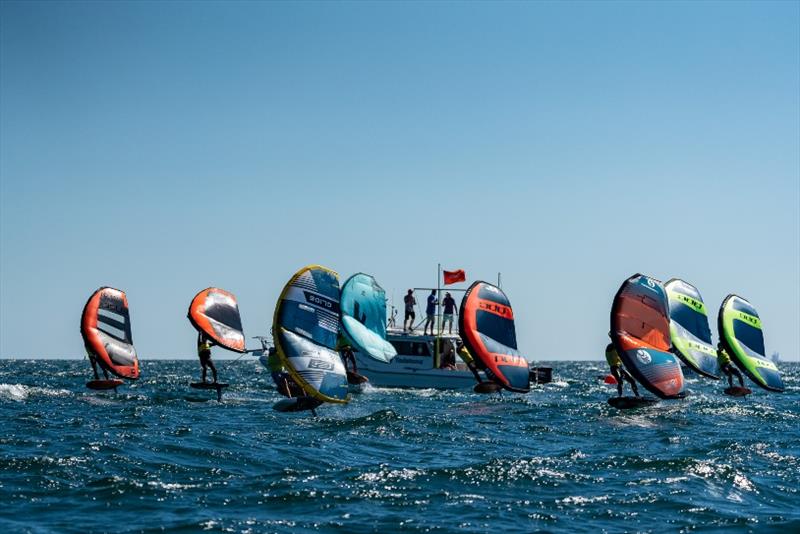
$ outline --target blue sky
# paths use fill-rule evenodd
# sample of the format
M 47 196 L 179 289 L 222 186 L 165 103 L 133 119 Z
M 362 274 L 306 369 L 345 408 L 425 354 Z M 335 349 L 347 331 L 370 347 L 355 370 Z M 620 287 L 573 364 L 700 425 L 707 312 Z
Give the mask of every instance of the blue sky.
M 405 288 L 435 284 L 436 264 L 466 270 L 469 279 L 494 279 L 499 270 L 516 313 L 520 347 L 530 359 L 602 359 L 611 300 L 622 280 L 639 271 L 663 280 L 678 276 L 698 286 L 712 314 L 730 291 L 754 303 L 764 322 L 767 350 L 796 361 L 800 353 L 800 4 L 796 2 L 344 3 L 2 2 L 0 12 L 0 356 L 80 356 L 79 315 L 88 296 L 102 284 L 128 292 L 135 340 L 141 358 L 194 355 L 194 333 L 184 315 L 194 293 L 214 285 L 237 294 L 247 336 L 267 333 L 282 284 L 304 263 L 321 263 L 346 276 L 361 271 L 373 274 L 398 302 Z

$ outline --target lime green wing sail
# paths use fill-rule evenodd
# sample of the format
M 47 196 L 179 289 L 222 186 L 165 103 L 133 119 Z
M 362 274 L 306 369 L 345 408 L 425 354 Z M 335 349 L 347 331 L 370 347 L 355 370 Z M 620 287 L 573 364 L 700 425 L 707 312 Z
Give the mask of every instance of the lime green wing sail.
M 784 391 L 784 385 L 779 371 L 776 365 L 765 356 L 764 340 L 761 321 L 754 307 L 744 298 L 731 294 L 723 302 L 718 313 L 718 327 L 722 346 L 730 355 L 733 362 L 754 382 L 766 390 L 780 392 Z
M 386 303 L 385 292 L 373 277 L 367 274 L 359 273 L 349 278 L 342 286 L 340 303 L 342 332 L 347 342 L 362 354 L 381 362 L 388 363 L 397 355 L 397 351 L 386 339 Z
M 716 355 L 712 342 L 711 333 L 705 306 L 701 296 L 696 287 L 680 279 L 671 279 L 664 285 L 668 298 L 670 317 L 670 336 L 673 347 L 673 352 L 687 365 L 697 373 L 715 379 L 719 379 Z

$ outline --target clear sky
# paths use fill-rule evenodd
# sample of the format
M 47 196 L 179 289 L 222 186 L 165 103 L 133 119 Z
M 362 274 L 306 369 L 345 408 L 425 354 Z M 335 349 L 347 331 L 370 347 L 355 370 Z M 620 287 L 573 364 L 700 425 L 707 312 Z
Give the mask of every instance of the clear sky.
M 237 294 L 247 336 L 267 333 L 280 288 L 301 265 L 320 262 L 346 276 L 361 271 L 373 274 L 398 302 L 407 287 L 435 285 L 436 265 L 465 269 L 469 278 L 494 280 L 499 270 L 515 311 L 521 350 L 532 359 L 600 359 L 605 345 L 611 300 L 622 280 L 639 271 L 663 280 L 678 276 L 698 286 L 713 316 L 729 291 L 745 296 L 758 309 L 764 323 L 767 350 L 797 361 L 800 347 L 800 2 L 351 3 L 247 2 L 2 2 L 0 15 L 0 356 L 81 356 L 79 317 L 87 297 L 102 284 L 126 290 L 131 308 L 134 340 L 141 358 L 194 355 L 195 335 L 184 314 L 194 293 L 211 285 Z

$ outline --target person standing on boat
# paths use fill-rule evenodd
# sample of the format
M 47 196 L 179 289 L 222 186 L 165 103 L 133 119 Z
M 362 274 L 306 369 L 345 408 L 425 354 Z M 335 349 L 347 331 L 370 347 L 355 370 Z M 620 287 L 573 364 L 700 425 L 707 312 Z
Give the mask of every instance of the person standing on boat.
M 612 374 L 616 380 L 617 386 L 618 396 L 622 398 L 623 390 L 623 380 L 627 380 L 630 384 L 633 391 L 636 397 L 640 396 L 636 382 L 626 369 L 624 369 L 622 360 L 611 342 L 606 347 L 605 355 Z
M 426 321 L 424 327 L 424 333 L 427 334 L 428 325 L 430 327 L 430 335 L 434 335 L 434 330 L 436 307 L 438 304 L 436 296 L 436 290 L 432 288 L 431 293 L 427 299 L 426 314 Z
M 442 324 L 440 330 L 440 334 L 444 329 L 445 325 L 449 325 L 449 333 L 452 334 L 452 328 L 453 324 L 454 312 L 457 316 L 456 301 L 452 298 L 451 293 L 447 292 L 444 299 L 442 303 L 444 307 Z
M 405 309 L 404 327 L 403 330 L 404 332 L 408 331 L 413 332 L 413 329 L 415 317 L 415 312 L 416 300 L 413 295 L 413 289 L 408 289 L 407 295 L 404 297 Z M 408 322 L 408 327 L 406 326 Z
M 732 366 L 730 357 L 720 343 L 718 343 L 717 350 L 717 360 L 720 371 L 726 375 L 729 383 L 729 387 L 733 387 L 733 374 L 737 376 L 740 387 L 744 387 L 743 377 L 739 370 Z
M 211 350 L 212 344 L 211 340 L 202 333 L 198 333 L 197 347 L 198 355 L 202 368 L 202 382 L 206 383 L 207 368 L 210 368 L 213 374 L 213 383 L 217 383 L 217 371 L 213 362 L 211 359 Z

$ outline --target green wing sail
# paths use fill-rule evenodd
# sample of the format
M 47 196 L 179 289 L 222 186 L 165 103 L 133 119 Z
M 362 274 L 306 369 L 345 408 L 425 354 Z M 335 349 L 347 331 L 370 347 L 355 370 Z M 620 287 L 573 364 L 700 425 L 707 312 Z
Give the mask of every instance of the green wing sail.
M 668 298 L 670 317 L 670 338 L 676 354 L 687 365 L 699 374 L 719 380 L 716 355 L 712 342 L 711 334 L 705 305 L 697 288 L 680 279 L 671 279 L 664 285 Z
M 744 298 L 731 294 L 723 302 L 718 313 L 718 327 L 723 348 L 729 353 L 733 362 L 753 381 L 761 387 L 767 390 L 780 392 L 784 391 L 784 385 L 777 366 L 765 356 L 764 340 L 761 321 L 754 307 Z

